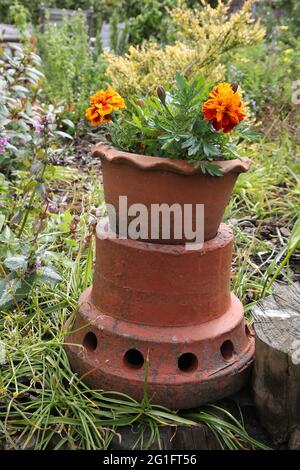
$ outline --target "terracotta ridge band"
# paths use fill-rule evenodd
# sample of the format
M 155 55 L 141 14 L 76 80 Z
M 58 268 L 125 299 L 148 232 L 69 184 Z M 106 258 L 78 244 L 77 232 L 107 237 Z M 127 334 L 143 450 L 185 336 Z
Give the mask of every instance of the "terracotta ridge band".
M 184 175 L 192 175 L 201 174 L 202 172 L 200 168 L 196 168 L 187 161 L 162 157 L 148 156 L 136 154 L 119 150 L 113 147 L 103 143 L 98 143 L 92 147 L 92 155 L 97 156 L 112 163 L 119 164 L 127 164 L 138 168 L 145 171 L 160 171 L 162 170 Z M 240 159 L 237 159 L 221 161 L 214 161 L 213 164 L 218 164 L 221 168 L 223 175 L 231 173 L 240 173 L 248 171 L 251 165 L 251 160 L 245 156 Z
M 211 239 L 207 240 L 200 244 L 195 244 L 195 249 L 186 249 L 185 243 L 189 244 L 189 242 L 185 242 L 182 244 L 175 245 L 167 243 L 159 243 L 161 244 L 140 240 L 135 240 L 128 238 L 121 238 L 113 232 L 108 232 L 109 223 L 107 217 L 98 222 L 96 229 L 96 238 L 109 240 L 109 242 L 124 245 L 129 249 L 134 249 L 138 248 L 142 250 L 156 252 L 156 251 L 160 252 L 164 251 L 166 254 L 173 255 L 183 255 L 187 256 L 197 252 L 207 253 L 216 249 L 222 248 L 233 242 L 233 233 L 231 228 L 225 223 L 221 223 L 215 236 Z

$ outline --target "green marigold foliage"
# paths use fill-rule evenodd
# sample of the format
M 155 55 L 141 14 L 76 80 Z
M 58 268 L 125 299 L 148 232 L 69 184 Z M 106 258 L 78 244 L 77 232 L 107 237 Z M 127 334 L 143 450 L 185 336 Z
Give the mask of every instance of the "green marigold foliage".
M 107 138 L 107 130 L 114 146 L 123 150 L 132 151 L 141 154 L 160 156 L 190 161 L 196 167 L 200 167 L 203 173 L 207 173 L 211 175 L 221 175 L 219 167 L 214 161 L 240 157 L 236 146 L 237 136 L 240 140 L 253 137 L 247 127 L 238 126 L 233 134 L 233 138 L 228 134 L 214 131 L 211 124 L 203 118 L 202 103 L 206 100 L 209 93 L 210 84 L 206 83 L 202 76 L 197 78 L 190 84 L 178 73 L 176 73 L 176 85 L 167 94 L 162 86 L 157 88 L 157 97 L 149 97 L 144 100 L 131 101 L 131 105 L 120 119 L 115 119 L 104 132 Z
M 194 78 L 200 73 L 214 81 L 224 79 L 225 69 L 221 62 L 222 55 L 239 47 L 253 44 L 263 39 L 265 31 L 258 22 L 253 22 L 251 11 L 254 0 L 247 0 L 241 10 L 228 17 L 230 5 L 226 5 L 221 1 L 215 9 L 203 2 L 203 8 L 199 10 L 192 10 L 185 7 L 174 9 L 171 13 L 171 18 L 177 31 L 178 37 L 175 43 L 161 48 L 154 42 L 145 43 L 140 47 L 130 47 L 128 53 L 122 57 L 110 53 L 106 53 L 108 64 L 107 73 L 114 89 L 118 90 L 123 96 L 129 96 L 134 93 L 146 95 L 153 90 L 160 84 L 166 84 L 170 82 L 178 69 L 186 78 Z

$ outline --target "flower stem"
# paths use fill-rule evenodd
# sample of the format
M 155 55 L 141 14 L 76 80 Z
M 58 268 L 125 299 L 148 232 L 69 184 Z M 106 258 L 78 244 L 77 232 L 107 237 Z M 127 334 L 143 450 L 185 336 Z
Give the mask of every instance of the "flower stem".
M 29 215 L 30 209 L 32 205 L 36 192 L 36 185 L 35 185 L 32 191 L 28 205 L 27 209 L 24 216 L 20 230 L 18 234 L 18 238 L 20 238 L 22 234 L 24 229 Z M 44 163 L 40 178 L 43 178 L 47 164 L 48 163 Z

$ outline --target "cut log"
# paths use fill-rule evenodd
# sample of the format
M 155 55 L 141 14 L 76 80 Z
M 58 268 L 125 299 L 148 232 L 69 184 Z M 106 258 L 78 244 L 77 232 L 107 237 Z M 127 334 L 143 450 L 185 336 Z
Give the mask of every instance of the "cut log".
M 253 383 L 254 399 L 262 425 L 266 428 L 275 442 L 284 442 L 294 435 L 295 430 L 300 426 L 300 286 L 298 282 L 290 286 L 277 286 L 273 295 L 257 304 L 253 312 L 254 320 L 254 328 L 256 336 L 256 350 Z
M 212 431 L 204 424 L 200 424 L 194 427 L 178 426 L 179 427 L 169 426 L 161 427 L 159 432 L 160 436 L 159 441 L 156 439 L 149 447 L 150 450 L 220 450 L 221 448 L 219 441 Z M 123 428 L 119 433 L 115 435 L 110 446 L 111 450 L 129 450 L 134 449 L 138 450 L 148 447 L 151 436 L 149 428 L 146 428 L 141 435 L 141 428 L 137 425 L 133 426 Z
M 290 451 L 291 450 L 300 450 L 300 427 L 297 427 L 291 434 L 288 445 Z

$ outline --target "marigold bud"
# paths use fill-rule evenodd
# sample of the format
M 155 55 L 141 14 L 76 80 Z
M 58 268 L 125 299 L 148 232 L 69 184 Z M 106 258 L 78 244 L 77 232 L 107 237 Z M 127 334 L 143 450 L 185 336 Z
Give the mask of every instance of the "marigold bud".
M 237 89 L 238 91 L 238 86 L 239 86 L 237 82 L 233 82 L 235 83 L 231 83 L 231 87 L 234 93 L 236 93 Z
M 156 89 L 156 90 L 158 97 L 162 103 L 165 103 L 166 98 L 166 94 L 165 90 L 162 86 L 158 86 Z
M 138 99 L 137 98 L 136 103 L 138 106 L 143 106 L 145 103 L 143 99 Z

